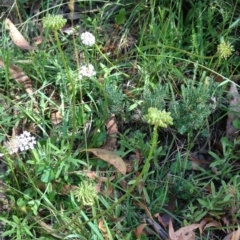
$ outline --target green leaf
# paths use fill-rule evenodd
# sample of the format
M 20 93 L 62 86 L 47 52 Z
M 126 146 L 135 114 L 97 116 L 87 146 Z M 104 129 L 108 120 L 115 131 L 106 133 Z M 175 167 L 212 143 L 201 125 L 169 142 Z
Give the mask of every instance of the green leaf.
M 235 119 L 234 121 L 233 119 L 233 125 L 236 129 L 240 129 L 240 120 L 239 119 Z
M 52 169 L 50 167 L 48 168 L 43 171 L 42 177 L 41 175 L 41 180 L 43 183 L 47 183 L 51 182 L 54 178 L 55 176 Z
M 11 230 L 6 231 L 3 233 L 2 233 L 1 237 L 3 237 L 10 236 L 16 232 L 15 229 L 11 229 Z
M 115 22 L 119 25 L 123 24 L 125 22 L 126 12 L 125 8 L 124 8 L 120 9 L 120 10 L 118 14 L 115 18 Z

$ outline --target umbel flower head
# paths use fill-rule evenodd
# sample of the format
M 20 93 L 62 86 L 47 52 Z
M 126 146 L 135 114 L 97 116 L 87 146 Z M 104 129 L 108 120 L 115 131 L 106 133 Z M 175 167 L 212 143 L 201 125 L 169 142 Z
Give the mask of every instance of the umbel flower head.
M 150 107 L 148 110 L 148 114 L 144 116 L 146 120 L 148 123 L 157 127 L 167 128 L 168 125 L 172 125 L 173 124 L 173 120 L 171 116 L 169 115 L 172 113 L 168 112 L 164 111 L 166 110 L 160 111 L 156 108 Z
M 62 17 L 64 16 L 60 15 L 48 15 L 45 17 L 43 17 L 42 21 L 43 25 L 43 29 L 44 28 L 56 31 L 60 29 L 66 24 L 67 20 Z
M 96 192 L 95 187 L 93 184 L 86 181 L 82 181 L 79 186 L 73 191 L 73 193 L 77 200 L 79 202 L 86 206 L 90 206 L 94 205 L 94 200 L 98 197 Z
M 29 132 L 25 131 L 23 133 L 18 136 L 12 138 L 7 142 L 5 143 L 5 147 L 9 153 L 9 154 L 13 154 L 19 152 L 19 151 L 21 152 L 30 149 L 34 149 L 34 146 L 36 143 L 35 137 L 31 136 L 31 135 Z
M 233 51 L 234 51 L 234 49 L 232 45 L 231 45 L 229 41 L 225 42 L 227 41 L 223 41 L 218 45 L 217 50 L 217 51 L 220 57 L 225 59 L 231 56 Z
M 91 46 L 95 44 L 95 37 L 92 33 L 88 32 L 83 32 L 85 33 L 82 33 L 80 37 L 83 44 L 87 46 Z
M 80 78 L 87 77 L 91 78 L 92 77 L 96 75 L 96 70 L 95 72 L 93 65 L 91 64 L 87 64 L 89 65 L 84 65 L 80 67 L 79 72 L 79 74 Z

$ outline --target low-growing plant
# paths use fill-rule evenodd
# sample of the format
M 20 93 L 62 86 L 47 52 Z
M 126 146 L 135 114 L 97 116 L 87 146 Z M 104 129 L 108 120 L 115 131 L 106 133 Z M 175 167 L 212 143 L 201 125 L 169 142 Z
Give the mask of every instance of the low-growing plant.
M 174 125 L 177 129 L 179 133 L 183 134 L 188 132 L 192 134 L 193 130 L 197 130 L 201 129 L 207 119 L 214 109 L 215 107 L 211 102 L 211 98 L 215 98 L 214 94 L 217 89 L 217 84 L 213 82 L 212 78 L 206 77 L 204 82 L 200 82 L 196 83 L 193 81 L 188 81 L 186 86 L 181 84 L 181 96 L 180 100 L 171 101 L 170 106 L 170 110 L 172 114 L 174 121 Z

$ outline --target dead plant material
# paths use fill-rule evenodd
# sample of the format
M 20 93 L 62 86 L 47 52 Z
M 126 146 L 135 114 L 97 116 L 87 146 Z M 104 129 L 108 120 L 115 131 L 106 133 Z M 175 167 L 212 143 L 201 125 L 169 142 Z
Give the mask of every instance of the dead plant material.
M 33 93 L 33 90 L 32 81 L 18 66 L 11 64 L 9 64 L 9 71 L 12 78 L 15 79 L 16 82 L 23 86 L 26 92 L 30 95 L 34 94 Z M 0 61 L 0 68 L 6 68 L 4 61 L 1 58 Z
M 34 50 L 35 48 L 28 43 L 28 42 L 19 31 L 16 27 L 11 21 L 10 19 L 6 18 L 5 21 L 5 27 L 8 31 L 9 29 L 9 35 L 11 39 L 17 47 L 18 47 L 25 50 Z
M 237 119 L 240 119 L 240 96 L 238 92 L 236 84 L 232 82 L 231 85 L 229 92 L 232 96 L 232 99 L 230 100 L 228 117 L 227 121 L 226 132 L 226 136 L 232 143 L 238 134 L 238 130 L 233 126 L 233 121 Z
M 116 118 L 114 114 L 112 114 L 106 124 L 107 132 L 107 138 L 105 143 L 103 147 L 101 148 L 111 151 L 113 151 L 117 149 L 117 140 L 118 128 Z

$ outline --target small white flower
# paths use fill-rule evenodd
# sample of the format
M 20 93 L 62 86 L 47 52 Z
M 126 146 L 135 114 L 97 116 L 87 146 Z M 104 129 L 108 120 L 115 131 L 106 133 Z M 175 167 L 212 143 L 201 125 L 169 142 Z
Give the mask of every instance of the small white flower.
M 23 133 L 18 136 L 15 137 L 11 139 L 7 142 L 5 144 L 6 149 L 8 150 L 9 154 L 13 154 L 18 152 L 18 151 L 22 152 L 22 151 L 30 149 L 34 149 L 34 146 L 36 143 L 35 137 L 32 137 L 30 133 L 26 131 L 23 132 Z
M 92 33 L 88 32 L 83 32 L 85 33 L 82 33 L 80 37 L 83 44 L 87 46 L 91 46 L 95 44 L 95 37 Z
M 85 77 L 90 77 L 88 78 L 95 76 L 96 74 L 96 70 L 95 72 L 93 65 L 91 64 L 87 64 L 89 65 L 84 65 L 80 67 L 79 72 L 80 78 Z

